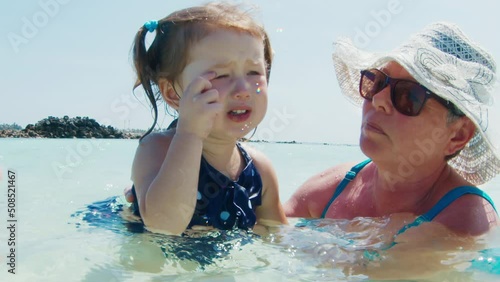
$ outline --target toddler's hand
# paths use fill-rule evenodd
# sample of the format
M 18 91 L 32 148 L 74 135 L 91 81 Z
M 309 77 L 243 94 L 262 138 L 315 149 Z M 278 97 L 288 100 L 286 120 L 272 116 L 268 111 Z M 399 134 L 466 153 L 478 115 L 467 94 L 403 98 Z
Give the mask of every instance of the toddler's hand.
M 214 72 L 209 72 L 194 79 L 187 87 L 180 100 L 179 109 L 179 122 L 176 129 L 178 133 L 184 133 L 193 134 L 200 137 L 201 139 L 205 139 L 208 136 L 212 129 L 216 116 L 221 113 L 223 106 L 219 100 L 219 92 L 215 89 L 211 89 L 212 85 L 210 80 L 215 78 L 217 74 Z
M 132 203 L 136 200 L 134 194 L 132 192 L 132 187 L 126 187 L 124 190 L 124 195 L 127 202 Z

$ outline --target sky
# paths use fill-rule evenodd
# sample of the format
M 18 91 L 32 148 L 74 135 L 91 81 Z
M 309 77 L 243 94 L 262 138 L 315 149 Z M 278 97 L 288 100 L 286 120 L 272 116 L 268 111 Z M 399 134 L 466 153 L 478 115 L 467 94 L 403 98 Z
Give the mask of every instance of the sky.
M 47 0 L 26 0 L 22 1 L 0 1 L 0 56 L 1 60 L 0 123 L 16 123 L 24 127 L 49 116 L 64 117 L 88 116 L 105 125 L 111 125 L 120 129 L 135 128 L 146 129 L 153 123 L 151 112 L 140 91 L 132 92 L 135 77 L 131 62 L 130 51 L 135 34 L 145 21 L 160 19 L 176 10 L 205 3 L 198 0 L 105 1 Z M 329 143 L 354 144 L 358 142 L 361 117 L 361 110 L 342 96 L 337 83 L 331 58 L 334 40 L 342 36 L 352 37 L 358 46 L 371 51 L 387 51 L 400 45 L 411 35 L 432 22 L 445 21 L 457 23 L 469 37 L 480 44 L 500 63 L 500 36 L 495 26 L 500 26 L 500 2 L 492 0 L 458 1 L 444 0 L 440 1 L 368 0 L 349 1 L 317 0 L 249 0 L 240 2 L 255 6 L 254 16 L 268 31 L 275 54 L 269 88 L 269 103 L 267 115 L 252 138 L 273 141 L 324 142 Z M 160 125 L 165 128 L 172 119 L 169 115 L 161 115 Z M 499 111 L 490 111 L 490 118 Z

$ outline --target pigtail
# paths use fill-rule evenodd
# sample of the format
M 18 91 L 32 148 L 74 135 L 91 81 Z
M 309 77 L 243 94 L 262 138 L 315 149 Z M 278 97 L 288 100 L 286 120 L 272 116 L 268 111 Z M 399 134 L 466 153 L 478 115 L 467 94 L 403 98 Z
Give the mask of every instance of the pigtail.
M 137 76 L 137 79 L 134 85 L 134 89 L 140 86 L 144 88 L 147 97 L 152 106 L 154 114 L 154 120 L 152 126 L 148 129 L 146 133 L 141 136 L 140 140 L 152 132 L 157 123 L 158 115 L 158 111 L 157 107 L 155 94 L 153 90 L 152 85 L 156 80 L 155 69 L 156 69 L 154 60 L 150 60 L 150 56 L 148 56 L 148 49 L 146 51 L 145 38 L 149 30 L 144 26 L 138 31 L 134 40 L 133 51 L 133 59 L 136 72 Z

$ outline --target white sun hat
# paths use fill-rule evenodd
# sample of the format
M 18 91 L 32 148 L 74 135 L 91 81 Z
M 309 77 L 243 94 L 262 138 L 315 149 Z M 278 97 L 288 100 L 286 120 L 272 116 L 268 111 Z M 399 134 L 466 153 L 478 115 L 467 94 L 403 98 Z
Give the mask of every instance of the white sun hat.
M 414 35 L 404 44 L 389 53 L 373 53 L 360 50 L 348 39 L 340 39 L 334 43 L 333 61 L 339 85 L 344 95 L 357 105 L 361 105 L 364 100 L 359 93 L 360 70 L 380 67 L 387 62 L 396 61 L 407 70 L 414 79 L 434 93 L 452 103 L 476 124 L 476 132 L 474 136 L 457 156 L 448 162 L 463 178 L 475 185 L 480 185 L 490 180 L 500 172 L 500 158 L 498 152 L 492 142 L 489 128 L 488 109 L 493 103 L 493 93 L 496 77 L 496 65 L 491 55 L 474 42 L 467 38 L 456 25 L 447 23 L 435 23 L 428 26 L 422 31 Z

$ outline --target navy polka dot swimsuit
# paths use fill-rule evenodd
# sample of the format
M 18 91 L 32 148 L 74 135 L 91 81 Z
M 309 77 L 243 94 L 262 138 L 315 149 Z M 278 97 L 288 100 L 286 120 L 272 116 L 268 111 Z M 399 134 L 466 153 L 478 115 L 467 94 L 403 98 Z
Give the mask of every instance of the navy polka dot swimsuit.
M 254 227 L 256 221 L 255 208 L 261 205 L 262 187 L 262 181 L 260 175 L 248 153 L 242 148 L 240 144 L 236 144 L 245 161 L 246 165 L 236 181 L 230 179 L 214 168 L 202 157 L 200 169 L 196 208 L 188 228 L 195 225 L 210 226 L 224 230 L 236 228 L 247 229 Z M 139 216 L 137 196 L 134 204 L 135 212 Z M 134 187 L 133 191 L 135 195 Z

